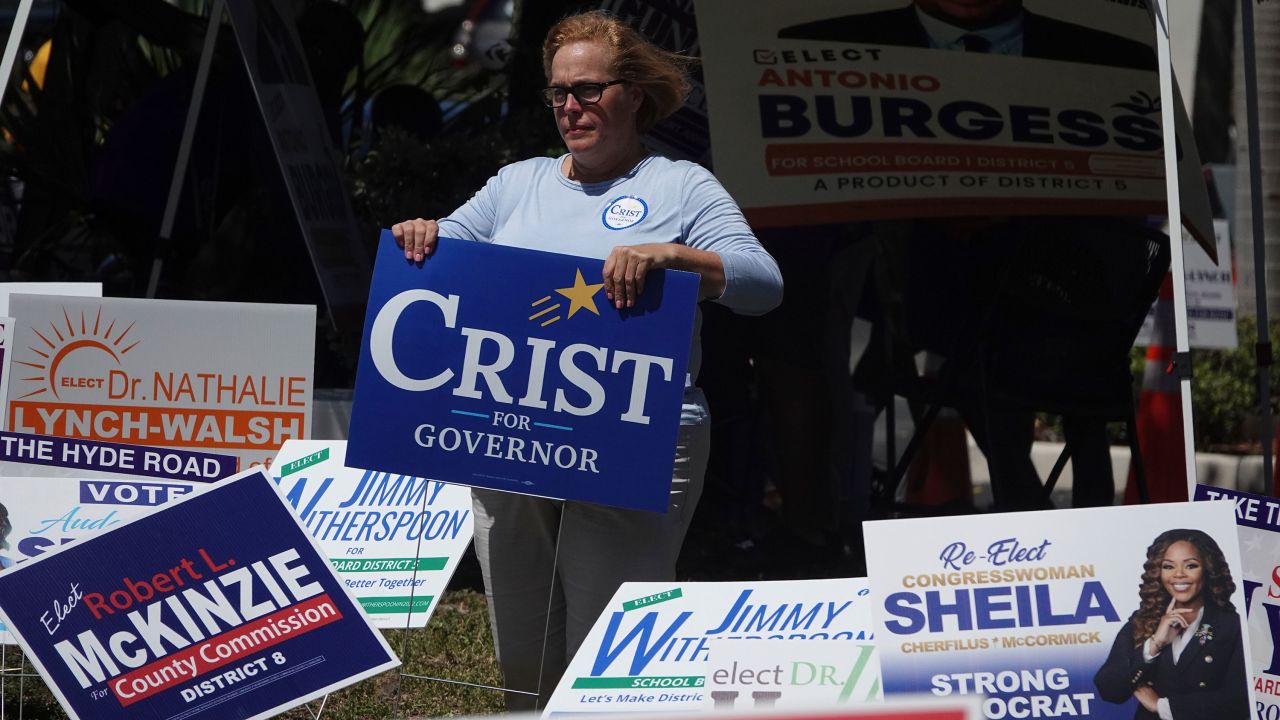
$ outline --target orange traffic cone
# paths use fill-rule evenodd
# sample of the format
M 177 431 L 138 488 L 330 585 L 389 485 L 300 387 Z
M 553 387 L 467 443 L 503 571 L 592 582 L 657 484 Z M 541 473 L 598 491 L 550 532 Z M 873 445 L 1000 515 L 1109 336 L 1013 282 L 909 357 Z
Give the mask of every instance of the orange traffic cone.
M 1180 391 L 1178 377 L 1172 373 L 1171 361 L 1176 348 L 1174 318 L 1172 274 L 1167 274 L 1161 286 L 1155 307 L 1153 332 L 1147 353 L 1137 417 L 1137 430 L 1150 502 L 1178 502 L 1188 500 Z M 1125 494 L 1125 504 L 1138 504 L 1139 496 L 1134 471 L 1131 463 Z
M 955 411 L 944 409 L 939 414 L 926 433 L 919 453 L 913 461 L 907 474 L 906 501 L 910 504 L 933 506 L 947 506 L 970 505 L 973 501 L 973 490 L 969 464 L 966 429 L 964 423 Z
M 906 501 L 910 504 L 930 506 L 971 506 L 973 502 L 973 487 L 969 464 L 966 427 L 958 412 L 950 408 L 943 408 L 927 430 L 922 444 L 907 473 Z M 923 374 L 928 377 L 937 377 L 945 358 L 933 353 L 926 353 Z

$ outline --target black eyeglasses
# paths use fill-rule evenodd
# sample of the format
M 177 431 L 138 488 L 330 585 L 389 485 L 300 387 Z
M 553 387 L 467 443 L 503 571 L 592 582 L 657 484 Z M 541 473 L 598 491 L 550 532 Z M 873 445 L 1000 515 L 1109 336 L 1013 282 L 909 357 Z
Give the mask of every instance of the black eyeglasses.
M 558 108 L 565 105 L 571 93 L 580 105 L 589 105 L 598 103 L 601 99 L 605 88 L 626 82 L 626 80 L 619 79 L 598 83 L 582 83 L 571 86 L 551 86 L 544 88 L 541 92 L 544 103 L 551 108 Z

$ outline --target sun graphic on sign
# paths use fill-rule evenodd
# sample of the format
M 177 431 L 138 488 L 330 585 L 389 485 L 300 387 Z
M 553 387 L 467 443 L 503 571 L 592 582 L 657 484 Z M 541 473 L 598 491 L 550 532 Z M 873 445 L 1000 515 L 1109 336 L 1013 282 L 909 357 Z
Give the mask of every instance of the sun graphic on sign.
M 88 352 L 105 353 L 118 367 L 121 363 L 121 358 L 141 342 L 128 337 L 135 324 L 131 324 L 121 330 L 117 330 L 117 322 L 113 319 L 103 328 L 100 307 L 91 325 L 82 310 L 78 324 L 72 321 L 67 310 L 63 307 L 64 323 L 51 322 L 46 330 L 31 328 L 41 341 L 27 347 L 39 360 L 15 360 L 16 364 L 35 369 L 33 376 L 18 378 L 23 381 L 40 383 L 40 388 L 22 395 L 19 400 L 49 392 L 61 400 L 58 390 L 59 367 L 73 355 Z

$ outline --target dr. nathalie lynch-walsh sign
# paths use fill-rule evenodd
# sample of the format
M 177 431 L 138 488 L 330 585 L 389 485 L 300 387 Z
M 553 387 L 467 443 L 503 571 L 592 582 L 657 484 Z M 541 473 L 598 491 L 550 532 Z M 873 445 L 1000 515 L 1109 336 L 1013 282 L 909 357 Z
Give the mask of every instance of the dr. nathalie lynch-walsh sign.
M 666 510 L 698 288 L 696 274 L 671 271 L 651 271 L 635 308 L 617 310 L 604 295 L 601 260 L 441 238 L 435 253 L 420 266 L 407 263 L 388 231 L 383 231 L 371 289 L 350 426 L 347 462 L 358 467 L 410 474 L 478 487 L 657 511 Z

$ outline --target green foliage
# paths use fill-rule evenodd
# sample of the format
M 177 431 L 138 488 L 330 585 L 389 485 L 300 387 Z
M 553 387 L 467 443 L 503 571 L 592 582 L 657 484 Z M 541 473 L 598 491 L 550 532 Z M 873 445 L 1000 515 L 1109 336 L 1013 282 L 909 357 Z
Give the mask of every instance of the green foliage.
M 1256 379 L 1258 369 L 1253 346 L 1257 341 L 1257 320 L 1254 316 L 1240 315 L 1237 324 L 1239 346 L 1231 350 L 1194 350 L 1193 355 L 1192 397 L 1196 444 L 1200 450 L 1253 451 L 1261 439 L 1257 437 L 1257 422 L 1260 412 Z M 1272 322 L 1269 339 L 1274 348 L 1280 348 L 1280 323 Z M 1280 373 L 1274 365 L 1271 370 L 1272 405 L 1280 383 Z
M 1193 365 L 1192 394 L 1194 430 L 1197 450 L 1211 452 L 1260 452 L 1258 420 L 1261 408 L 1258 402 L 1257 369 L 1254 345 L 1257 341 L 1257 318 L 1250 315 L 1239 315 L 1237 323 L 1238 347 L 1227 350 L 1196 349 L 1192 353 Z M 1146 361 L 1146 348 L 1135 347 L 1130 357 L 1137 388 L 1141 386 Z M 1280 373 L 1273 365 L 1271 379 L 1273 413 L 1277 393 L 1280 389 Z M 1280 323 L 1271 323 L 1271 344 L 1280 351 Z
M 34 667 L 15 646 L 1 646 L 5 649 L 2 657 L 4 670 L 3 681 L 0 685 L 0 708 L 3 708 L 3 717 L 21 717 L 25 720 L 49 720 L 67 718 L 56 699 L 37 674 Z
M 420 86 L 437 96 L 452 94 L 470 81 L 485 83 L 487 78 L 480 79 L 478 73 L 457 73 L 447 62 L 448 42 L 464 18 L 463 7 L 450 8 L 434 13 L 423 12 L 419 4 L 394 0 L 372 0 L 353 4 L 351 8 L 365 29 L 363 68 L 354 74 L 348 86 L 348 93 L 355 93 L 360 85 L 370 95 L 387 86 L 400 83 Z
M 534 111 L 506 116 L 498 121 L 479 125 L 476 131 L 450 133 L 425 143 L 394 127 L 382 132 L 367 155 L 349 164 L 347 173 L 357 214 L 368 223 L 384 228 L 403 220 L 417 217 L 432 218 L 443 217 L 464 203 L 503 165 L 535 155 L 562 153 L 549 112 L 540 107 Z

